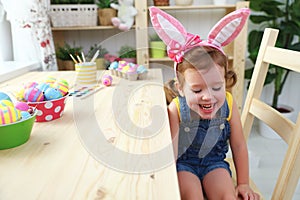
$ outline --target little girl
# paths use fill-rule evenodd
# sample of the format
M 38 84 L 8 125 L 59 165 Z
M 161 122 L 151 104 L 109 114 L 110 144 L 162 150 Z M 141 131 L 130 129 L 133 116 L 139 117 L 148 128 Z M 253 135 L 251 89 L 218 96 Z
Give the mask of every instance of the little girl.
M 214 28 L 210 31 L 207 41 L 201 40 L 199 36 L 186 32 L 184 28 L 176 19 L 164 12 L 154 7 L 150 7 L 150 14 L 153 26 L 158 34 L 168 47 L 168 56 L 175 61 L 174 66 L 176 79 L 175 84 L 179 95 L 170 102 L 168 110 L 171 132 L 173 140 L 174 151 L 177 158 L 176 164 L 178 176 L 181 198 L 184 199 L 204 199 L 204 195 L 209 199 L 259 199 L 259 195 L 252 191 L 249 185 L 249 179 L 248 156 L 246 143 L 244 138 L 238 110 L 231 94 L 225 90 L 231 87 L 236 83 L 236 74 L 232 71 L 228 69 L 228 62 L 227 57 L 223 52 L 222 47 L 228 44 L 237 36 L 244 25 L 249 13 L 248 9 L 240 9 L 226 16 L 218 22 Z M 235 187 L 232 181 L 229 165 L 225 160 L 228 149 L 228 140 L 230 145 L 233 157 L 237 175 L 237 186 Z

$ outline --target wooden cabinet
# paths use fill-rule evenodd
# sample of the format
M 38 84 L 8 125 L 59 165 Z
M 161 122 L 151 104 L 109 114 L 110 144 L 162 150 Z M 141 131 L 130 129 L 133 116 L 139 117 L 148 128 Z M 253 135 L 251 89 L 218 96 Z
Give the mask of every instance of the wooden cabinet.
M 148 5 L 148 1 L 144 0 L 135 0 L 135 6 L 138 12 L 135 18 L 135 24 L 133 28 L 135 31 L 135 42 L 137 53 L 137 63 L 142 64 L 149 67 L 151 63 L 160 62 L 168 63 L 172 67 L 172 63 L 169 58 L 157 59 L 150 58 L 149 54 L 148 33 L 149 22 Z M 244 80 L 244 73 L 246 53 L 247 39 L 247 24 L 242 31 L 236 39 L 229 45 L 224 49 L 229 58 L 230 65 L 238 75 L 238 81 L 236 85 L 232 90 L 234 96 L 240 111 L 241 109 L 243 100 Z M 249 2 L 241 1 L 235 5 L 231 4 L 221 5 L 202 5 L 180 6 L 160 6 L 159 8 L 166 11 L 179 10 L 189 11 L 196 10 L 200 12 L 207 10 L 225 10 L 225 14 L 229 13 L 239 8 L 245 7 L 249 7 Z M 92 27 L 68 27 L 52 28 L 55 44 L 60 44 L 65 41 L 65 37 L 64 32 L 67 31 L 95 30 L 102 31 L 113 29 L 116 29 L 112 26 L 96 26 Z M 214 24 L 210 25 L 213 26 Z

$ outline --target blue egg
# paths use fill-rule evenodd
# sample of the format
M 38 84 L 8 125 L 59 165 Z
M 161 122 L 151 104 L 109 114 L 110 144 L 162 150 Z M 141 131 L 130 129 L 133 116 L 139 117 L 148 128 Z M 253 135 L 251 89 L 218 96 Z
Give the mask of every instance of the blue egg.
M 46 83 L 41 83 L 37 85 L 36 88 L 37 88 L 43 92 L 46 92 L 44 91 L 50 87 L 50 84 Z
M 61 92 L 57 89 L 49 87 L 49 88 L 45 90 L 44 95 L 47 101 L 48 100 L 52 100 L 61 98 L 62 96 Z
M 5 100 L 12 101 L 10 97 L 8 96 L 10 95 L 5 94 L 7 93 L 1 92 L 0 93 L 0 100 Z
M 23 120 L 27 119 L 31 117 L 31 114 L 29 112 L 25 111 L 21 111 L 20 113 L 21 113 L 22 120 Z
M 109 69 L 117 69 L 118 67 L 118 63 L 119 62 L 115 61 L 111 63 L 109 67 Z
M 139 65 L 137 69 L 138 74 L 139 73 L 143 73 L 147 72 L 147 67 L 146 69 L 143 65 Z

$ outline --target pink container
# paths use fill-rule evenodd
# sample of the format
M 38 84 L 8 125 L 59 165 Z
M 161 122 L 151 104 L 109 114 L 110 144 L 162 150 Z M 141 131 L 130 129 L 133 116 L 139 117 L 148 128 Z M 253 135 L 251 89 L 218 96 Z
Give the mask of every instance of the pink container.
M 60 118 L 63 114 L 63 113 L 65 106 L 67 100 L 68 94 L 63 97 L 58 99 L 46 101 L 38 102 L 27 102 L 29 106 L 35 107 L 37 110 L 36 118 L 35 121 L 38 122 L 46 122 L 54 120 Z

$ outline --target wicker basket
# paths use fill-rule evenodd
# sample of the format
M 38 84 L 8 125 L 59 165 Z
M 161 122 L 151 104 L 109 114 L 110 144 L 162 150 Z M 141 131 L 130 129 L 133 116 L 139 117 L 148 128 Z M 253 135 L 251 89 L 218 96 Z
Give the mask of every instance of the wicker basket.
M 54 27 L 60 27 L 79 26 L 97 26 L 97 5 L 93 4 L 82 4 L 66 5 L 60 4 L 62 5 L 51 5 L 49 13 L 53 28 Z
M 169 0 L 153 0 L 155 6 L 169 6 Z

